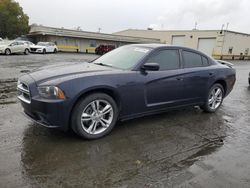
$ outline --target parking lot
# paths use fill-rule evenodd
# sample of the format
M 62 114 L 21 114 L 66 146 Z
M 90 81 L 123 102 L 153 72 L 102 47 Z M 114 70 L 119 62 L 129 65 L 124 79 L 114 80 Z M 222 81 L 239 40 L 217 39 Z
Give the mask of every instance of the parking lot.
M 125 188 L 132 187 L 250 187 L 250 88 L 247 80 L 250 69 L 250 61 L 233 61 L 237 72 L 237 80 L 233 91 L 225 100 L 221 108 L 214 114 L 203 113 L 199 108 L 191 108 L 178 110 L 119 123 L 108 136 L 98 140 L 90 141 L 83 140 L 70 132 L 65 133 L 58 130 L 50 129 L 39 126 L 31 122 L 22 115 L 22 108 L 16 98 L 16 85 L 17 77 L 24 73 L 44 65 L 77 61 L 82 62 L 96 58 L 96 55 L 65 53 L 41 55 L 37 54 L 23 55 L 0 56 L 0 183 L 0 187 L 108 187 L 112 186 Z

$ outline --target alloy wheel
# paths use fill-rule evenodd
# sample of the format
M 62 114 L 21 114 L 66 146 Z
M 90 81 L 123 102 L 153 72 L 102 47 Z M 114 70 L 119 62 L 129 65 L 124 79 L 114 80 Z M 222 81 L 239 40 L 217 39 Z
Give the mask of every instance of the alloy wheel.
M 99 134 L 103 132 L 109 127 L 113 120 L 114 115 L 114 111 L 112 106 L 108 101 L 104 100 L 94 100 L 85 107 L 82 113 L 81 118 L 81 123 L 82 127 L 87 133 L 92 134 Z
M 208 106 L 213 110 L 215 110 L 221 105 L 223 97 L 223 92 L 221 88 L 219 87 L 214 87 L 212 91 L 210 93 L 208 100 Z

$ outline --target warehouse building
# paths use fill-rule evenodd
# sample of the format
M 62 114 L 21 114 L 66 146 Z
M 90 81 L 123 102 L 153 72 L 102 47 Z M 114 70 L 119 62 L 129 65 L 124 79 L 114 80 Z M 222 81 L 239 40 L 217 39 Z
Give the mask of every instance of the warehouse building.
M 171 30 L 167 31 L 163 30 L 160 31 L 156 30 L 142 30 L 130 29 L 114 33 L 113 34 L 137 37 L 153 38 L 158 39 L 163 43 L 175 45 L 188 47 L 199 50 L 217 59 L 250 59 L 249 53 L 250 43 L 250 34 L 241 33 L 227 30 L 179 30 L 175 31 Z
M 127 44 L 140 43 L 160 43 L 160 39 L 146 38 L 139 37 L 127 36 L 108 34 L 93 32 L 80 31 L 76 30 L 71 30 L 62 28 L 58 28 L 48 27 L 44 26 L 32 25 L 29 34 L 26 36 L 29 38 L 35 43 L 42 41 L 54 42 L 57 44 L 59 51 L 67 51 L 86 52 L 88 53 L 95 52 L 95 48 L 101 45 L 112 45 L 116 47 Z

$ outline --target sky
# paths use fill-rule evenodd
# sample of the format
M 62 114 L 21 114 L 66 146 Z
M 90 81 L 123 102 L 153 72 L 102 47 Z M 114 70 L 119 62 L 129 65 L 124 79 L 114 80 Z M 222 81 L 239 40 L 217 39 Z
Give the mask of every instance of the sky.
M 228 26 L 229 31 L 230 30 L 241 32 L 250 33 L 250 0 L 16 0 L 21 6 L 30 19 L 30 24 L 36 23 L 40 25 L 55 27 L 63 27 L 69 29 L 74 29 L 78 27 L 85 31 L 97 32 L 101 28 L 100 32 L 111 33 L 127 29 L 146 29 L 150 27 L 156 30 L 190 30 L 195 28 L 195 23 L 197 23 L 196 28 L 200 30 L 209 30 L 213 29 L 220 30 L 224 24 L 224 29 Z

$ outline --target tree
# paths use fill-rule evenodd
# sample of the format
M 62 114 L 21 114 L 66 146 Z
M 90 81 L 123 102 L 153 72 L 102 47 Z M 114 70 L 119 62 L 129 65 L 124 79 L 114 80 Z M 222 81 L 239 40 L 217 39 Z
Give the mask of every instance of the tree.
M 5 38 L 13 39 L 24 34 L 27 34 L 29 31 L 29 17 L 25 14 L 24 13 L 22 7 L 20 7 L 19 3 L 18 3 L 13 0 L 0 0 L 0 37 Z

